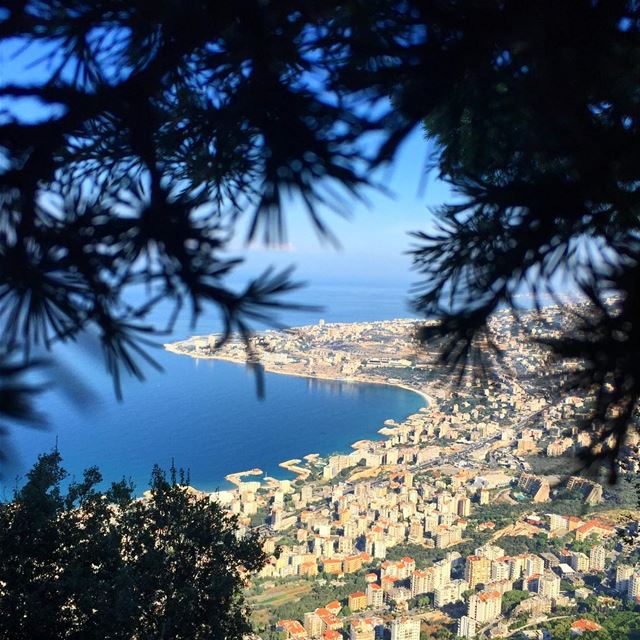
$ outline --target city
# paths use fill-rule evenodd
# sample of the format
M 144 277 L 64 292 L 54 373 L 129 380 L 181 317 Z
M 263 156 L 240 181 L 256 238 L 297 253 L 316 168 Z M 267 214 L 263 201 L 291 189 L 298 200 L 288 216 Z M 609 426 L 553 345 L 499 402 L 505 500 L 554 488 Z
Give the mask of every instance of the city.
M 400 423 L 389 419 L 377 430 L 381 438 L 354 442 L 352 450 L 323 458 L 314 453 L 280 465 L 296 474 L 295 479 L 243 480 L 244 473 L 232 474 L 236 489 L 213 494 L 247 529 L 259 527 L 272 560 L 247 587 L 257 638 L 348 640 L 501 637 L 556 638 L 577 636 L 620 621 L 611 613 L 618 610 L 631 626 L 638 624 L 638 613 L 623 608 L 640 601 L 640 552 L 620 536 L 620 532 L 638 533 L 637 495 L 629 478 L 640 469 L 637 440 L 627 442 L 619 484 L 610 486 L 605 471 L 583 474 L 575 455 L 591 445 L 593 435 L 579 428 L 590 401 L 577 396 L 554 397 L 542 381 L 532 385 L 525 374 L 545 362 L 546 352 L 523 339 L 525 330 L 536 336 L 552 334 L 562 320 L 557 306 L 527 314 L 517 324 L 508 313 L 498 313 L 491 323 L 492 339 L 500 346 L 503 362 L 489 379 L 470 375 L 458 386 L 452 386 L 451 374 L 440 371 L 434 358 L 416 348 L 414 320 L 318 325 L 258 335 L 249 347 L 236 340 L 216 351 L 216 336 L 196 338 L 169 346 L 175 352 L 242 362 L 253 358 L 269 371 L 343 380 L 397 384 L 422 393 L 429 404 Z
M 490 640 L 640 640 L 640 0 L 466 0 L 245 0 L 237 2 L 15 0 L 1 7 L 0 53 L 0 640 Z

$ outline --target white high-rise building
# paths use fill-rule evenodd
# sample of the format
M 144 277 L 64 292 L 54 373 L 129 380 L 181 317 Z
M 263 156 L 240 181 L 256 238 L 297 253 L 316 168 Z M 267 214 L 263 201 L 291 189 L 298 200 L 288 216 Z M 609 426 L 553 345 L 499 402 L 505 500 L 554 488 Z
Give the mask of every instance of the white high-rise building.
M 373 544 L 373 557 L 383 559 L 386 557 L 386 543 L 382 540 L 375 540 Z
M 434 594 L 434 603 L 437 608 L 439 608 L 462 599 L 462 595 L 469 587 L 468 581 L 462 580 L 454 580 L 447 584 L 435 589 Z
M 500 616 L 501 611 L 502 595 L 496 591 L 490 592 L 483 592 L 471 595 L 469 599 L 468 610 L 468 616 L 480 623 L 484 623 L 492 621 L 496 619 Z
M 384 601 L 384 592 L 382 588 L 379 584 L 375 583 L 369 583 L 366 589 L 367 601 L 367 605 L 374 610 L 382 608 Z
M 628 582 L 627 597 L 634 600 L 640 597 L 640 571 L 636 571 L 629 579 Z
M 566 517 L 558 514 L 549 514 L 550 522 L 550 531 L 553 532 L 566 529 L 567 527 L 567 522 Z
M 451 581 L 451 560 L 446 558 L 434 563 L 433 567 L 434 571 L 434 588 L 438 588 L 447 584 Z
M 349 640 L 375 640 L 375 630 L 372 624 L 368 620 L 360 619 L 356 619 L 351 622 Z
M 464 518 L 469 516 L 471 512 L 471 503 L 470 499 L 466 496 L 459 496 L 457 506 L 457 515 Z
M 505 556 L 505 551 L 500 547 L 496 545 L 487 544 L 475 549 L 475 555 L 477 556 L 486 558 L 490 560 L 497 560 L 497 559 Z
M 474 619 L 467 616 L 462 616 L 458 622 L 457 636 L 464 638 L 474 638 L 476 635 L 477 623 Z
M 502 561 L 496 560 L 491 562 L 491 581 L 495 581 L 502 580 L 510 578 L 510 565 L 508 561 Z
M 570 564 L 573 569 L 578 572 L 585 572 L 589 570 L 590 565 L 590 561 L 589 557 L 585 554 L 581 552 L 571 552 L 570 560 Z
M 304 615 L 304 628 L 309 637 L 312 638 L 320 637 L 323 631 L 324 625 L 322 618 L 314 612 L 306 612 Z
M 544 570 L 544 562 L 542 558 L 535 554 L 527 554 L 524 565 L 524 574 L 526 577 L 530 577 L 535 574 L 542 574 Z
M 420 620 L 404 616 L 394 619 L 391 623 L 391 640 L 420 640 Z
M 434 572 L 431 566 L 428 570 L 415 570 L 411 577 L 411 592 L 413 597 L 422 594 L 427 593 L 433 590 L 433 576 Z
M 616 579 L 615 588 L 618 593 L 627 593 L 629 584 L 629 580 L 634 572 L 634 568 L 628 565 L 621 564 L 616 567 Z
M 537 593 L 544 597 L 551 598 L 558 597 L 560 594 L 561 578 L 552 571 L 546 569 L 538 580 L 538 584 Z
M 600 572 L 604 571 L 606 559 L 606 553 L 604 547 L 601 545 L 595 545 L 590 549 L 589 556 L 589 572 Z

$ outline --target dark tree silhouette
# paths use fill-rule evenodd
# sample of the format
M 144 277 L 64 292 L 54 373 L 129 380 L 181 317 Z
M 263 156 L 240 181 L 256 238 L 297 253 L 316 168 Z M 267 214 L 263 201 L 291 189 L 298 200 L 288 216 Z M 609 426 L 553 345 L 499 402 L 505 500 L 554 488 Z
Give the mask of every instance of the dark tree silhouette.
M 130 3 L 56 0 L 49 2 L 8 2 L 0 19 L 0 45 L 18 41 L 30 52 L 41 81 L 1 85 L 2 119 L 0 126 L 0 307 L 2 372 L 5 418 L 31 419 L 30 388 L 19 380 L 35 346 L 72 340 L 88 330 L 97 335 L 119 394 L 122 371 L 143 377 L 143 363 L 154 364 L 147 351 L 150 337 L 168 331 L 185 304 L 196 319 L 207 304 L 217 306 L 225 323 L 225 337 L 235 331 L 248 338 L 253 322 L 269 320 L 274 309 L 286 305 L 280 296 L 296 288 L 288 272 L 266 271 L 237 292 L 226 285 L 227 277 L 241 261 L 224 253 L 240 214 L 250 216 L 249 239 L 260 236 L 267 242 L 281 242 L 286 234 L 281 199 L 292 194 L 306 203 L 314 228 L 324 237 L 331 237 L 318 208 L 325 205 L 346 212 L 343 198 L 367 183 L 365 159 L 356 145 L 364 134 L 384 127 L 380 120 L 356 112 L 365 102 L 339 86 L 334 74 L 347 50 L 327 34 L 339 4 L 320 9 L 313 2 L 269 3 L 254 0 L 226 3 L 134 1 Z M 145 318 L 156 304 L 169 301 L 175 307 L 166 327 L 151 326 Z M 20 116 L 24 98 L 38 101 L 42 117 L 31 122 Z M 126 302 L 126 290 L 135 285 L 146 287 L 146 300 L 136 307 Z
M 638 120 L 640 73 L 639 3 L 611 2 L 534 3 L 435 3 L 442 11 L 425 14 L 429 31 L 421 64 L 422 83 L 413 85 L 410 100 L 430 106 L 424 112 L 427 133 L 436 140 L 439 151 L 436 162 L 441 176 L 452 184 L 460 200 L 440 209 L 435 231 L 416 234 L 415 263 L 424 280 L 416 300 L 417 309 L 443 322 L 423 335 L 444 337 L 443 360 L 454 366 L 467 362 L 475 344 L 492 343 L 486 320 L 499 306 L 519 307 L 518 294 L 530 293 L 536 305 L 558 297 L 562 277 L 590 303 L 573 317 L 567 331 L 543 342 L 566 368 L 559 381 L 562 392 L 584 392 L 596 398 L 595 409 L 588 425 L 597 435 L 590 457 L 608 460 L 615 478 L 616 464 L 630 424 L 636 419 L 640 389 L 640 330 L 637 286 L 640 281 L 639 190 L 640 129 Z
M 242 592 L 246 579 L 267 562 L 256 533 L 240 537 L 236 517 L 227 515 L 217 503 L 193 495 L 173 471 L 168 478 L 159 468 L 154 469 L 149 494 L 144 501 L 132 499 L 132 489 L 125 481 L 113 484 L 106 492 L 97 489 L 103 478 L 96 468 L 86 470 L 81 481 L 68 483 L 58 451 L 41 456 L 12 502 L 0 505 L 0 639 L 65 638 L 127 639 L 132 638 L 239 639 L 249 632 L 248 614 Z
M 458 191 L 457 200 L 437 213 L 437 229 L 417 234 L 416 265 L 423 279 L 415 304 L 426 316 L 443 321 L 423 336 L 441 339 L 443 361 L 454 366 L 466 363 L 476 344 L 488 344 L 487 318 L 503 303 L 517 308 L 517 294 L 528 288 L 538 303 L 566 275 L 592 302 L 592 311 L 575 319 L 572 331 L 548 344 L 560 361 L 577 359 L 582 363 L 565 380 L 566 388 L 595 394 L 597 401 L 592 423 L 605 446 L 601 453 L 611 461 L 617 459 L 640 395 L 638 302 L 634 289 L 639 272 L 638 201 L 639 3 L 617 0 L 523 3 L 516 0 L 299 1 L 241 0 L 233 3 L 55 0 L 9 2 L 0 22 L 0 39 L 16 38 L 39 52 L 48 71 L 42 82 L 1 86 L 0 94 L 7 109 L 0 130 L 1 281 L 2 343 L 6 358 L 28 354 L 34 344 L 68 340 L 93 327 L 99 334 L 109 369 L 118 382 L 122 368 L 139 376 L 146 337 L 159 329 L 143 324 L 150 307 L 168 298 L 179 311 L 186 302 L 196 317 L 207 302 L 220 307 L 228 330 L 248 336 L 252 319 L 263 318 L 292 287 L 287 274 L 265 273 L 238 293 L 225 286 L 225 278 L 238 263 L 222 253 L 240 215 L 250 216 L 249 235 L 274 243 L 284 238 L 283 198 L 289 193 L 306 203 L 314 229 L 329 237 L 322 207 L 346 212 L 345 196 L 359 196 L 376 167 L 393 159 L 396 149 L 411 131 L 422 125 L 435 144 L 434 169 Z M 34 124 L 12 117 L 21 98 L 37 99 L 48 115 Z M 136 283 L 149 285 L 148 301 L 135 309 L 124 303 L 123 292 Z

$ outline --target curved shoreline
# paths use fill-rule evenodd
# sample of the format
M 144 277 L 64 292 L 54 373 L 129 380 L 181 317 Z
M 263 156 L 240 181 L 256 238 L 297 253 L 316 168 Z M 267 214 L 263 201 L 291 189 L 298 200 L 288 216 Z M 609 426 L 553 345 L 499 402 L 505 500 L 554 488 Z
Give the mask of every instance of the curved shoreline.
M 433 407 L 437 406 L 435 399 L 422 390 L 400 383 L 396 383 L 374 379 L 330 376 L 324 375 L 314 375 L 271 368 L 270 366 L 261 365 L 264 372 L 303 378 L 336 382 L 371 384 L 385 385 L 403 389 L 420 395 L 426 403 L 424 408 Z M 186 353 L 175 346 L 176 343 L 168 343 L 163 345 L 165 350 L 178 355 L 189 357 L 196 360 L 200 359 L 209 360 L 218 360 L 228 362 L 239 365 L 247 365 L 247 361 L 229 357 L 222 355 L 210 355 Z
M 314 380 L 322 380 L 330 382 L 344 382 L 350 384 L 365 384 L 389 386 L 412 392 L 420 396 L 425 404 L 417 410 L 438 407 L 435 399 L 422 390 L 404 384 L 372 379 L 322 375 L 314 375 L 277 369 L 265 365 L 261 365 L 264 372 Z M 168 343 L 163 345 L 164 349 L 176 355 L 186 356 L 196 360 L 217 360 L 239 365 L 247 365 L 247 361 L 222 355 L 216 355 L 194 354 L 183 351 L 176 346 L 180 343 Z M 309 474 L 308 470 L 299 467 L 295 470 L 291 464 L 295 460 L 287 460 L 277 465 L 299 478 Z M 240 488 L 242 481 L 239 476 L 251 474 L 254 470 L 229 474 L 224 478 L 229 482 L 229 477 L 233 477 L 236 488 Z M 295 458 L 296 464 L 302 461 Z M 272 479 L 264 476 L 263 480 Z M 306 459 L 307 455 L 301 458 Z

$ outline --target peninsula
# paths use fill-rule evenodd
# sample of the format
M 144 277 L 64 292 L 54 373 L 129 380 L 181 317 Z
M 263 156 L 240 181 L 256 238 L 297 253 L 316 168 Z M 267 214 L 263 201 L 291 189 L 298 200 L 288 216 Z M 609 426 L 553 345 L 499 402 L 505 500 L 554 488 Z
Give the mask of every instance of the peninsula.
M 185 340 L 163 345 L 167 351 L 196 358 L 224 360 L 240 364 L 251 363 L 261 367 L 267 372 L 329 380 L 395 385 L 422 395 L 426 403 L 434 403 L 430 387 L 433 358 L 425 353 L 418 353 L 416 334 L 416 319 L 399 319 L 389 321 L 328 324 L 321 320 L 318 324 L 281 330 L 266 331 L 253 337 L 249 346 L 236 336 L 221 346 L 217 346 L 221 335 L 195 336 Z

